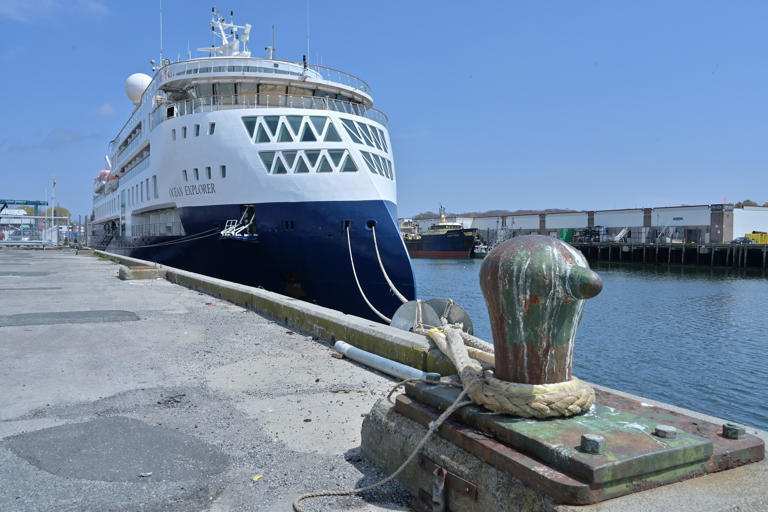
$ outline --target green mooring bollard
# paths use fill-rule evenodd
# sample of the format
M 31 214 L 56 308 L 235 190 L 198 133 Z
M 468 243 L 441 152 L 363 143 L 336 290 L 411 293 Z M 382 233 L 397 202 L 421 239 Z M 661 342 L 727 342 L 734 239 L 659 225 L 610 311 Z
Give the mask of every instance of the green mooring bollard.
M 514 238 L 494 248 L 484 260 L 480 272 L 480 283 L 490 317 L 495 353 L 495 375 L 501 380 L 529 384 L 546 384 L 568 381 L 571 377 L 574 341 L 586 299 L 596 296 L 602 290 L 602 281 L 599 275 L 590 269 L 585 257 L 570 245 L 549 236 L 532 235 Z

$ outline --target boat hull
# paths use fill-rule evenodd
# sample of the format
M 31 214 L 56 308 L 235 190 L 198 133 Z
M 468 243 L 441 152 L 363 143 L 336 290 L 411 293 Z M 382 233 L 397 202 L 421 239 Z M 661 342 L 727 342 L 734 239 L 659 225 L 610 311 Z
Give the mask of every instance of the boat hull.
M 424 234 L 420 238 L 404 240 L 409 254 L 412 258 L 472 258 L 476 230 L 472 229 L 465 229 L 463 230 L 453 230 L 446 233 L 438 234 Z
M 376 320 L 381 320 L 365 302 L 358 287 L 357 281 L 368 299 L 381 313 L 390 317 L 401 304 L 386 282 L 377 258 L 371 225 L 375 228 L 379 252 L 387 274 L 401 293 L 410 300 L 415 297 L 413 270 L 395 221 L 395 204 L 385 201 L 335 201 L 329 202 L 268 203 L 254 205 L 257 241 L 242 241 L 220 237 L 219 233 L 228 219 L 238 219 L 241 215 L 241 205 L 223 205 L 180 208 L 179 213 L 185 231 L 185 236 L 116 236 L 107 244 L 107 250 L 251 286 L 256 286 L 350 314 Z M 350 245 L 357 275 L 355 279 L 350 260 Z M 346 226 L 350 226 L 348 243 Z

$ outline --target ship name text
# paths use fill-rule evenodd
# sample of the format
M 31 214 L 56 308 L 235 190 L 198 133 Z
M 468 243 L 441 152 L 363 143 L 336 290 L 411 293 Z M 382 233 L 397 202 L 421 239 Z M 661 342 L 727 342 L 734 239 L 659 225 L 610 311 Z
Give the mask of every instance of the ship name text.
M 203 194 L 215 194 L 216 192 L 214 183 L 205 183 L 207 184 L 193 185 L 188 185 L 171 187 L 169 190 L 169 195 L 174 198 L 186 196 L 191 196 Z

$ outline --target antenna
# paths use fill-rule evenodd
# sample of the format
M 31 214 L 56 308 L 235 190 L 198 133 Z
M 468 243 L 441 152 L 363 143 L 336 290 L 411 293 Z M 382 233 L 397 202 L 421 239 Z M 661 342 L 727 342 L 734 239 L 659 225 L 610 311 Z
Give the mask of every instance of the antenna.
M 162 66 L 163 58 L 163 28 L 162 7 L 162 0 L 159 0 L 160 12 L 159 11 L 160 17 L 160 62 Z
M 310 17 L 309 4 L 309 0 L 306 0 L 306 27 L 307 47 L 306 58 L 309 58 L 310 54 Z M 306 61 L 304 66 L 306 70 Z

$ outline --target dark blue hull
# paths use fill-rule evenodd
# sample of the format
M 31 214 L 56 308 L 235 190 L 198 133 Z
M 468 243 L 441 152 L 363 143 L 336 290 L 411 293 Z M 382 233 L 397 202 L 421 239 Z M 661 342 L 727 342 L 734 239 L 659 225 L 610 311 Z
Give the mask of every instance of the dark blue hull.
M 114 237 L 109 243 L 107 250 L 247 285 L 256 286 L 365 318 L 380 320 L 364 302 L 353 275 L 345 227 L 348 223 L 355 267 L 361 287 L 371 303 L 381 312 L 390 317 L 400 304 L 384 278 L 375 252 L 372 229 L 368 226 L 374 222 L 379 251 L 387 274 L 401 293 L 410 300 L 415 297 L 414 278 L 410 260 L 400 237 L 395 218 L 395 205 L 382 201 L 351 201 L 347 202 L 311 202 L 255 204 L 257 242 L 219 238 L 219 234 L 228 219 L 240 219 L 241 205 L 227 205 L 179 209 L 186 236 Z

